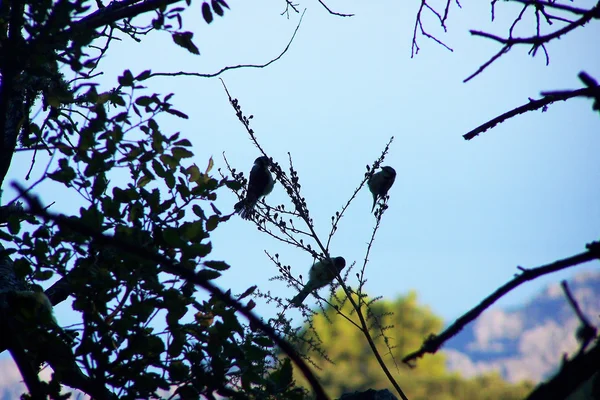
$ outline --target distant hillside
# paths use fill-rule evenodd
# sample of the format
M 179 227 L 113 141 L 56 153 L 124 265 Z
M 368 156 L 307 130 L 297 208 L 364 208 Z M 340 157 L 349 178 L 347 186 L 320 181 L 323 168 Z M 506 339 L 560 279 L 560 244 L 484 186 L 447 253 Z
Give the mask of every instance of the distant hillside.
M 461 372 L 463 376 L 467 377 L 490 371 L 499 371 L 505 379 L 515 382 L 525 379 L 537 382 L 553 373 L 560 364 L 564 353 L 571 354 L 579 348 L 574 334 L 579 325 L 579 321 L 567 301 L 558 282 L 547 287 L 544 291 L 526 304 L 506 310 L 489 310 L 483 313 L 479 319 L 469 325 L 443 348 L 448 357 L 448 365 L 451 370 Z M 581 308 L 592 324 L 600 326 L 600 271 L 580 273 L 568 280 L 569 287 Z

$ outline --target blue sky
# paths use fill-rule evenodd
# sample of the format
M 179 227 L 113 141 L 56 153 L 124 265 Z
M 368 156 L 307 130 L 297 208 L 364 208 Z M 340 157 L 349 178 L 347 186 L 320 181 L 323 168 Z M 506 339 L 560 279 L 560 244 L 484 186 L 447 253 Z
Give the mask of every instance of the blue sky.
M 467 143 L 461 135 L 480 124 L 539 95 L 540 91 L 581 87 L 576 75 L 581 69 L 600 79 L 600 58 L 589 49 L 595 48 L 600 24 L 594 23 L 549 45 L 551 62 L 548 68 L 542 55 L 532 58 L 527 55 L 528 48 L 516 48 L 466 85 L 462 81 L 499 49 L 492 41 L 472 37 L 467 29 L 481 29 L 503 35 L 519 8 L 508 3 L 497 4 L 497 22 L 491 26 L 489 4 L 465 4 L 451 9 L 448 34 L 438 36 L 454 49 L 452 53 L 420 35 L 421 52 L 410 59 L 411 36 L 418 4 L 379 3 L 351 1 L 328 3 L 332 9 L 356 14 L 350 18 L 332 17 L 315 1 L 300 4 L 308 8 L 296 38 L 282 59 L 265 69 L 239 69 L 222 75 L 233 97 L 238 98 L 246 115 L 254 114 L 253 127 L 267 153 L 284 165 L 290 151 L 320 236 L 327 237 L 331 216 L 343 206 L 362 178 L 366 166 L 376 159 L 391 135 L 396 137 L 385 164 L 393 166 L 398 174 L 386 215 L 369 259 L 367 293 L 392 298 L 416 289 L 420 300 L 449 323 L 513 276 L 517 266 L 534 267 L 584 251 L 584 244 L 598 238 L 600 218 L 600 159 L 600 118 L 591 109 L 591 101 L 578 99 L 551 106 L 546 113 L 537 112 L 519 116 Z M 265 62 L 282 52 L 296 26 L 300 15 L 281 16 L 285 2 L 230 2 L 231 10 L 208 26 L 202 21 L 198 3 L 185 15 L 184 30 L 193 30 L 201 55 L 197 57 L 174 45 L 168 34 L 151 35 L 139 45 L 127 39 L 114 43 L 104 62 L 103 86 L 109 89 L 126 67 L 136 74 L 149 68 L 154 72 L 188 71 L 210 73 L 228 65 Z M 202 168 L 213 155 L 217 167 L 224 167 L 221 153 L 247 174 L 258 153 L 233 112 L 219 79 L 183 78 L 154 78 L 146 82 L 150 90 L 165 94 L 173 92 L 176 107 L 190 115 L 190 120 L 164 119 L 161 125 L 165 133 L 179 131 L 194 143 L 195 161 Z M 280 296 L 293 297 L 292 290 L 269 278 L 278 273 L 263 252 L 279 253 L 295 272 L 305 275 L 311 262 L 310 256 L 259 233 L 253 224 L 234 217 L 214 231 L 212 259 L 225 259 L 232 267 L 217 283 L 239 294 L 253 284 Z M 332 253 L 361 263 L 374 222 L 370 194 L 365 188 L 347 212 L 332 245 Z M 530 283 L 510 294 L 501 304 L 510 306 L 527 300 L 545 284 L 598 265 L 589 264 Z M 69 211 L 81 204 L 51 183 L 43 183 L 38 192 L 46 204 L 56 200 L 55 211 Z M 16 155 L 7 179 L 22 182 L 30 163 L 30 154 Z M 223 211 L 231 210 L 236 197 L 223 188 L 215 204 Z M 273 205 L 288 201 L 279 184 L 266 201 Z M 55 309 L 60 323 L 72 322 L 67 303 Z M 426 29 L 439 35 L 440 29 L 435 20 L 425 18 Z M 275 311 L 272 305 L 259 305 L 256 311 L 267 317 Z M 44 171 L 41 158 L 35 165 L 34 178 Z M 8 189 L 4 201 L 13 197 Z

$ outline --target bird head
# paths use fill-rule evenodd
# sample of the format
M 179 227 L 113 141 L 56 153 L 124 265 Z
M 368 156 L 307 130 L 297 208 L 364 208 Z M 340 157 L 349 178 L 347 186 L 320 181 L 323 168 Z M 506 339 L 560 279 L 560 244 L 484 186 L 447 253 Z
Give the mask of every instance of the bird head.
M 262 157 L 258 157 L 255 161 L 254 164 L 262 167 L 268 167 L 269 163 L 270 165 L 270 160 L 269 158 L 265 156 L 260 156 Z
M 333 260 L 335 266 L 339 273 L 346 265 L 346 262 L 344 258 L 342 257 L 334 257 Z
M 388 166 L 384 166 L 383 168 L 382 166 L 382 171 L 385 177 L 390 177 L 388 178 L 394 177 L 396 176 L 396 172 L 392 167 Z

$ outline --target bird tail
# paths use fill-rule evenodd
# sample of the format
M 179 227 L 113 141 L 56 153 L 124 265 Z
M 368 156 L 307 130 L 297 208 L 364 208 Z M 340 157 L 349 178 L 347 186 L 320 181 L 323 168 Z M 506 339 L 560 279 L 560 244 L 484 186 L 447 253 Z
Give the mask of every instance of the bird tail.
M 240 217 L 244 219 L 249 219 L 256 203 L 255 201 L 252 201 L 246 198 L 240 201 L 234 205 L 234 209 L 236 213 L 239 213 Z
M 300 307 L 300 306 L 309 294 L 311 290 L 304 290 L 307 288 L 303 288 L 291 301 L 291 304 L 296 307 Z
M 373 212 L 377 202 L 377 195 L 374 194 L 373 197 L 373 201 L 372 212 Z

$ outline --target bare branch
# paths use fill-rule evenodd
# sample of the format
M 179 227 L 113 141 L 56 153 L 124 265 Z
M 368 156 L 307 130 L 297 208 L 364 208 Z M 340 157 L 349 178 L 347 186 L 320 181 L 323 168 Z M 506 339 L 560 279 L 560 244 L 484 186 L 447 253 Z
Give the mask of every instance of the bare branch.
M 537 0 L 534 1 L 530 0 L 511 0 L 511 1 L 520 3 L 532 6 L 536 6 L 547 7 L 569 12 L 575 14 L 582 15 L 590 11 L 589 10 L 575 7 L 554 2 L 541 1 Z
M 583 83 L 586 87 L 590 88 L 594 88 L 598 89 L 599 85 L 596 79 L 592 77 L 587 73 L 585 71 L 581 71 L 578 75 L 578 77 Z M 594 100 L 594 105 L 593 103 L 592 109 L 596 111 L 600 111 L 600 90 L 596 90 L 596 92 L 593 96 Z
M 577 331 L 577 337 L 581 343 L 580 349 L 578 355 L 583 353 L 591 341 L 596 337 L 597 331 L 596 327 L 594 327 L 583 313 L 580 308 L 578 303 L 573 296 L 570 291 L 566 280 L 561 281 L 561 285 L 569 303 L 580 321 L 581 324 Z
M 476 71 L 465 79 L 464 78 L 463 83 L 465 83 L 472 79 L 476 76 L 480 74 L 482 72 L 495 61 L 502 56 L 502 55 L 510 50 L 510 48 L 504 47 L 499 51 L 486 62 L 479 67 Z
M 518 44 L 530 44 L 538 46 L 564 35 L 579 27 L 584 25 L 594 18 L 598 18 L 598 14 L 600 13 L 600 1 L 595 7 L 591 9 L 579 19 L 568 25 L 551 33 L 544 35 L 539 35 L 528 37 L 511 37 L 505 38 L 485 32 L 473 30 L 469 32 L 474 36 L 478 36 L 490 39 L 506 45 L 511 46 Z
M 281 53 L 276 57 L 264 64 L 243 64 L 232 66 L 227 66 L 214 73 L 207 73 L 185 72 L 182 71 L 178 72 L 167 72 L 151 73 L 148 78 L 160 76 L 190 76 L 208 78 L 216 77 L 220 75 L 226 71 L 231 70 L 243 68 L 264 68 L 279 60 L 288 50 L 294 39 L 302 22 L 306 9 L 305 9 L 302 14 L 293 34 L 288 43 Z
M 504 54 L 511 50 L 514 45 L 528 44 L 532 45 L 530 52 L 534 57 L 539 47 L 543 48 L 546 56 L 546 62 L 549 63 L 549 56 L 544 46 L 551 41 L 560 37 L 578 28 L 583 26 L 592 20 L 600 18 L 600 0 L 596 4 L 593 8 L 586 10 L 564 6 L 564 8 L 556 7 L 555 8 L 572 12 L 577 15 L 582 15 L 579 19 L 571 22 L 563 18 L 555 17 L 551 16 L 543 11 L 541 12 L 546 18 L 548 24 L 551 24 L 551 18 L 559 20 L 563 22 L 568 21 L 567 25 L 548 34 L 544 35 L 540 35 L 540 21 L 539 19 L 540 9 L 547 5 L 545 2 L 521 0 L 512 0 L 525 4 L 509 30 L 508 37 L 501 37 L 497 35 L 486 32 L 474 30 L 470 30 L 471 35 L 490 39 L 503 45 L 502 49 L 488 61 L 481 66 L 472 74 L 463 81 L 466 82 L 478 75 L 486 68 Z M 522 17 L 524 13 L 529 6 L 535 7 L 536 17 L 536 35 L 528 37 L 513 37 L 512 34 L 515 27 Z M 492 2 L 492 19 L 493 17 L 493 9 L 495 2 Z
M 298 4 L 294 4 L 291 0 L 286 0 L 286 6 L 285 10 L 279 15 L 284 15 L 284 13 L 289 20 L 289 9 L 291 8 L 294 12 L 299 13 L 299 11 L 297 8 Z
M 476 128 L 463 135 L 464 140 L 470 140 L 491 128 L 517 115 L 542 108 L 545 112 L 545 107 L 557 101 L 563 101 L 577 97 L 594 97 L 599 95 L 600 89 L 600 84 L 599 86 L 584 88 L 570 91 L 558 92 L 542 92 L 543 98 L 536 100 L 532 100 L 528 103 L 518 107 L 490 120 Z
M 571 257 L 556 261 L 550 264 L 531 269 L 519 268 L 522 272 L 513 279 L 502 286 L 486 298 L 478 305 L 459 318 L 450 326 L 439 335 L 431 334 L 424 342 L 419 350 L 409 354 L 403 358 L 403 362 L 412 367 L 412 362 L 428 353 L 433 354 L 437 352 L 444 343 L 457 334 L 469 323 L 474 320 L 489 307 L 502 297 L 525 282 L 533 280 L 541 276 L 575 266 L 595 259 L 600 258 L 600 242 L 592 242 L 586 246 L 587 251 Z
M 452 52 L 454 50 L 439 39 L 425 30 L 421 19 L 422 17 L 422 13 L 425 8 L 429 10 L 436 18 L 445 32 L 447 31 L 446 22 L 449 13 L 450 5 L 452 0 L 446 0 L 446 3 L 443 14 L 439 12 L 426 2 L 428 0 L 421 0 L 421 3 L 416 15 L 411 48 L 411 58 L 418 54 L 420 49 L 417 43 L 417 31 L 419 28 L 421 35 L 422 35 L 434 41 L 448 50 Z M 455 1 L 459 8 L 461 4 L 456 0 Z
M 318 0 L 319 2 L 330 14 L 343 17 L 350 17 L 355 15 L 353 14 L 345 14 L 332 11 L 322 0 Z
M 330 232 L 328 238 L 325 248 L 328 251 L 332 239 L 345 212 L 360 191 L 364 185 L 373 174 L 380 166 L 388 152 L 390 146 L 394 139 L 394 136 L 392 136 L 386 145 L 382 153 L 378 159 L 372 164 L 370 171 L 366 173 L 363 179 L 350 198 L 347 202 L 342 208 L 338 213 L 337 211 L 335 216 L 332 216 L 332 227 Z
M 381 209 L 376 212 L 376 223 L 373 229 L 371 237 L 368 243 L 364 258 L 363 265 L 360 271 L 360 274 L 358 278 L 359 282 L 358 291 L 357 289 L 359 307 L 363 301 L 363 289 L 366 279 L 364 275 L 369 259 L 370 252 L 376 236 L 377 232 L 379 229 L 383 212 L 385 211 L 386 205 L 384 204 Z

